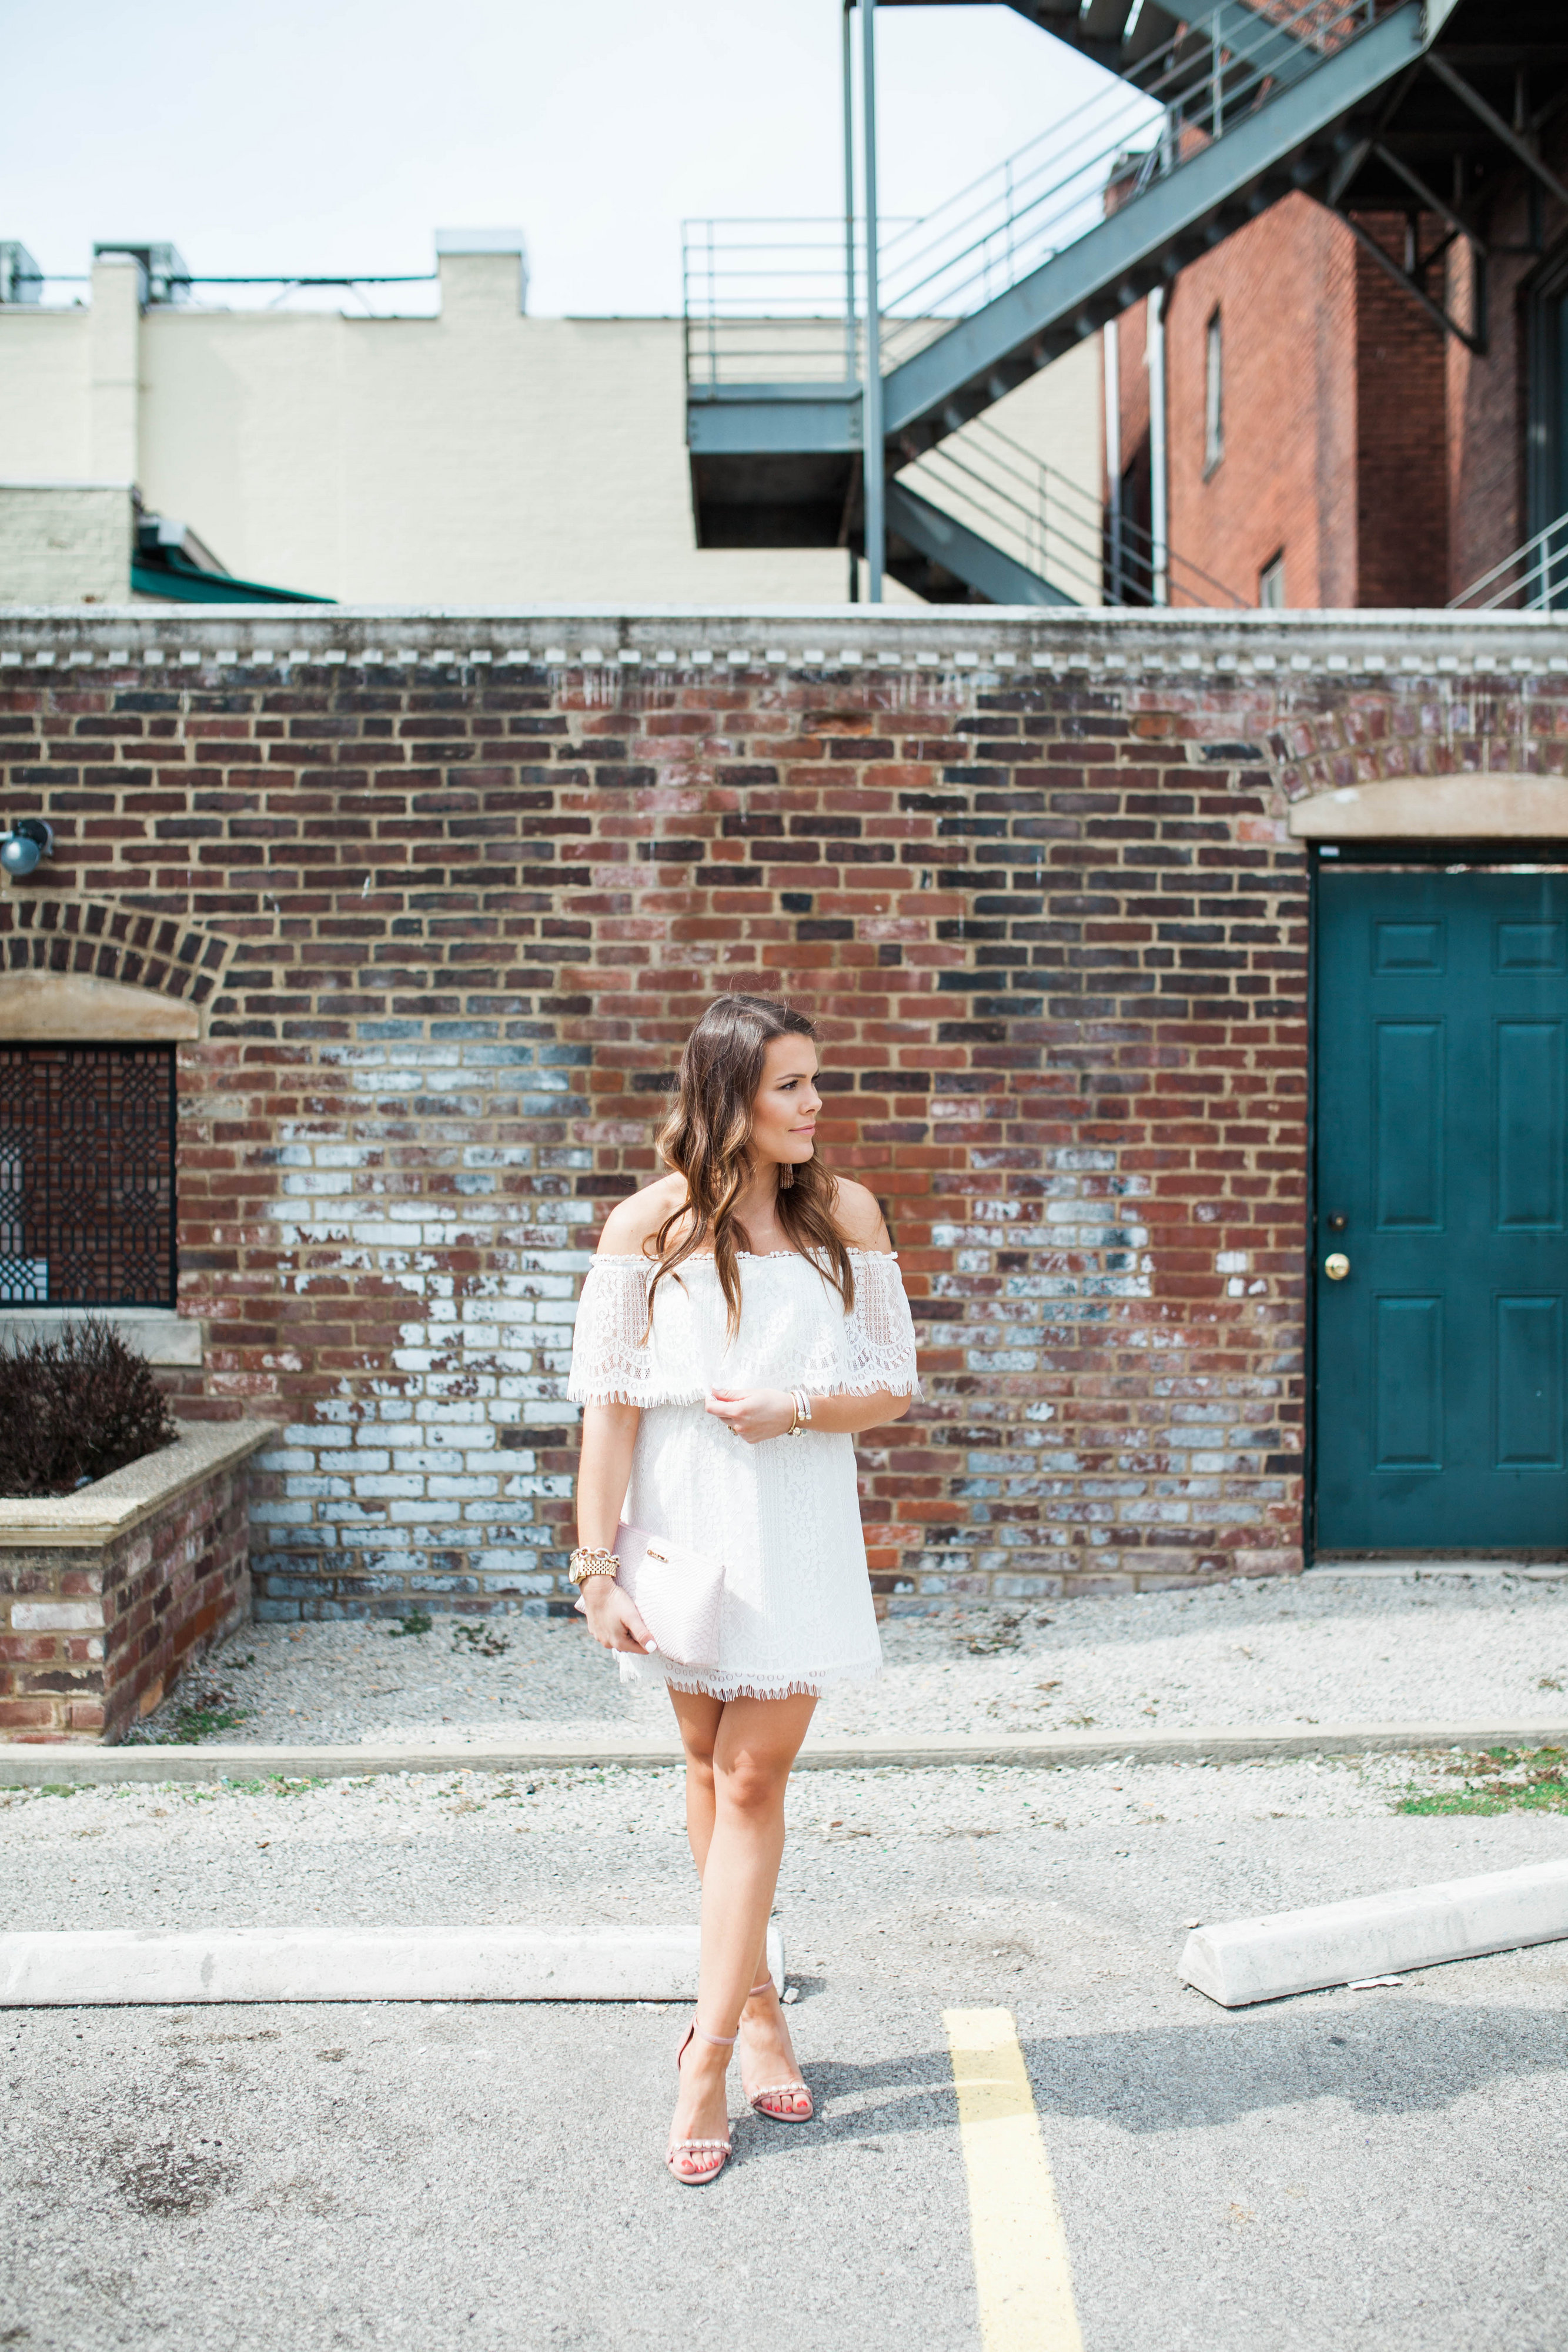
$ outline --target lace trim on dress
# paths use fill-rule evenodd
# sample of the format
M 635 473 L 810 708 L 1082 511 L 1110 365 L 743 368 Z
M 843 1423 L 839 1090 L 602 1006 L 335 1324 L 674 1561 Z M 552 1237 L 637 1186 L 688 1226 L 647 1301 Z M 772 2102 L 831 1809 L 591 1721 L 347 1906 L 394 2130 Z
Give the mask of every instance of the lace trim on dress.
M 612 1402 L 643 1407 L 700 1402 L 707 1391 L 698 1332 L 705 1293 L 670 1295 L 665 1286 L 656 1294 L 653 1331 L 649 1333 L 647 1289 L 655 1264 L 643 1256 L 611 1254 L 592 1260 L 578 1306 L 568 1396 L 577 1403 Z M 855 1249 L 855 1301 L 849 1316 L 825 1312 L 837 1297 L 823 1283 L 823 1312 L 800 1316 L 801 1302 L 764 1285 L 743 1321 L 742 1339 L 778 1310 L 786 1318 L 779 1338 L 792 1360 L 779 1378 L 797 1379 L 814 1394 L 919 1394 L 913 1322 L 895 1255 Z M 741 1255 L 760 1265 L 798 1257 L 815 1272 L 814 1262 L 798 1251 Z M 686 1262 L 686 1267 L 713 1265 L 706 1255 Z M 798 1328 L 786 1339 L 792 1315 Z
M 609 1402 L 643 1406 L 668 1401 L 657 1378 L 653 1350 L 645 1340 L 648 1316 L 646 1288 L 648 1263 L 633 1257 L 596 1257 L 586 1276 L 577 1311 L 568 1397 L 579 1402 Z
M 871 1394 L 879 1391 L 919 1397 L 915 1340 L 911 1313 L 894 1254 L 856 1252 L 854 1309 L 844 1320 L 846 1360 L 841 1375 L 827 1393 Z
M 714 1696 L 725 1704 L 738 1698 L 771 1700 L 801 1696 L 821 1698 L 831 1686 L 846 1682 L 866 1682 L 880 1679 L 880 1663 L 784 1675 L 674 1668 L 661 1674 L 656 1661 L 631 1658 L 629 1662 L 637 1672 L 627 1679 L 664 1681 L 669 1688 L 685 1693 Z

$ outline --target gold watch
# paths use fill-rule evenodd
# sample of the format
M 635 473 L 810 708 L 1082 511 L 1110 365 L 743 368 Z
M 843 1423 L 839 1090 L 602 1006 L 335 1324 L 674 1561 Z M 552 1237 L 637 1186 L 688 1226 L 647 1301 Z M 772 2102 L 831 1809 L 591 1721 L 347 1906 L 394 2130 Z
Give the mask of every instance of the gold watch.
M 586 1581 L 596 1576 L 617 1577 L 621 1564 L 617 1556 L 604 1548 L 580 1547 L 571 1552 L 568 1577 L 580 1590 Z

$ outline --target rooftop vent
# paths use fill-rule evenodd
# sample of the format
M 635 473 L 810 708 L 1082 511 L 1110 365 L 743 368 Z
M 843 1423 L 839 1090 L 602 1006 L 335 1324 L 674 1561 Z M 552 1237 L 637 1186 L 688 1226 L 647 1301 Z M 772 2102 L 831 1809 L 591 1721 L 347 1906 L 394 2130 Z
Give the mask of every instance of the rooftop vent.
M 128 258 L 136 261 L 141 274 L 141 300 L 145 307 L 169 306 L 189 300 L 192 284 L 189 269 L 172 244 L 108 241 L 94 243 L 93 260 Z
M 26 247 L 17 240 L 2 240 L 0 244 L 0 305 L 37 304 L 41 298 L 43 279 L 37 264 Z

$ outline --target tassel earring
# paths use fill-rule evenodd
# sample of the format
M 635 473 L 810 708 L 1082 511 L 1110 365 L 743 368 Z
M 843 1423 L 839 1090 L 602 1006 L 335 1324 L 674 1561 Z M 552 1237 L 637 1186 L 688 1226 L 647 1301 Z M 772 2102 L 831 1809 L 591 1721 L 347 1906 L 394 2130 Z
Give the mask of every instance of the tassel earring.
M 795 1181 L 793 1166 L 789 1163 L 779 1163 L 779 1190 L 789 1189 Z

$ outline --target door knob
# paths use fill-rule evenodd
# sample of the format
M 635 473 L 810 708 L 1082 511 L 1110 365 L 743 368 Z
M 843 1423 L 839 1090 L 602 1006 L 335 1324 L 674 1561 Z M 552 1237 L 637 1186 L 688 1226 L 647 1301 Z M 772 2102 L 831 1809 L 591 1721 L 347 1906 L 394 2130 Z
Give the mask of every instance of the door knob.
M 1350 1260 L 1343 1253 L 1335 1252 L 1326 1256 L 1323 1269 L 1329 1279 L 1336 1282 L 1343 1281 L 1350 1273 Z

